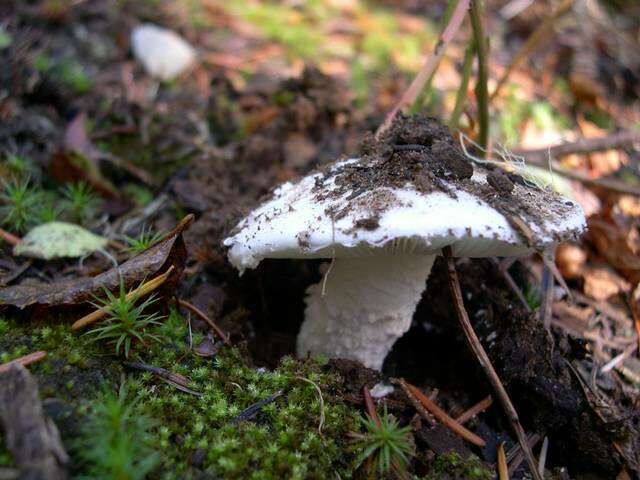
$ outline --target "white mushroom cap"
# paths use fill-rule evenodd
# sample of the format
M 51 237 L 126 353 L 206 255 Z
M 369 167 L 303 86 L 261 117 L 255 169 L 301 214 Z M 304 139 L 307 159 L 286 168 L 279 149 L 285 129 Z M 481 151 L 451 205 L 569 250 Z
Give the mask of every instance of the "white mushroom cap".
M 335 258 L 404 253 L 423 255 L 437 254 L 444 246 L 451 246 L 454 255 L 461 257 L 514 256 L 526 254 L 562 240 L 576 237 L 586 226 L 584 215 L 579 205 L 555 193 L 515 182 L 507 203 L 523 205 L 536 214 L 520 216 L 533 235 L 533 239 L 526 238 L 503 213 L 475 194 L 461 189 L 454 183 L 442 180 L 442 186 L 451 192 L 438 191 L 422 192 L 409 182 L 400 188 L 383 186 L 356 195 L 349 189 L 340 189 L 335 180 L 342 167 L 359 164 L 360 159 L 350 159 L 336 163 L 325 173 L 314 173 L 295 183 L 285 183 L 275 190 L 273 197 L 240 222 L 235 233 L 223 242 L 230 247 L 229 258 L 232 264 L 241 271 L 247 268 L 254 268 L 265 258 Z M 470 182 L 487 187 L 487 170 L 476 166 Z
M 131 42 L 133 53 L 137 60 L 141 62 L 148 73 L 152 76 L 164 81 L 174 79 L 187 70 L 195 63 L 196 53 L 193 47 L 179 35 L 173 31 L 151 24 L 144 24 L 134 28 L 131 34 Z

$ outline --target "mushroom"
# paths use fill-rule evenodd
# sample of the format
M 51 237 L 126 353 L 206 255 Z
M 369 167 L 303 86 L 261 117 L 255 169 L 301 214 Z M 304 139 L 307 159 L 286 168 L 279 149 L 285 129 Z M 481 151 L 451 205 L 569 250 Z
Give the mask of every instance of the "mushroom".
M 556 193 L 529 184 L 519 177 L 470 162 L 445 128 L 432 119 L 420 117 L 402 117 L 396 121 L 389 134 L 379 142 L 369 142 L 362 157 L 341 160 L 294 183 L 288 182 L 275 189 L 271 198 L 241 221 L 224 244 L 229 247 L 228 259 L 241 273 L 248 268 L 255 268 L 264 258 L 316 258 L 333 259 L 320 282 L 308 288 L 304 321 L 297 339 L 297 353 L 354 359 L 372 369 L 381 369 L 384 359 L 396 340 L 409 329 L 416 306 L 421 298 L 434 261 L 444 247 L 450 246 L 455 257 L 522 256 L 579 235 L 586 227 L 582 209 L 574 202 Z
M 148 23 L 137 26 L 133 29 L 131 35 L 131 44 L 134 55 L 150 75 L 163 81 L 169 81 L 179 76 L 193 66 L 196 59 L 196 53 L 193 47 L 183 38 L 175 32 L 152 24 Z

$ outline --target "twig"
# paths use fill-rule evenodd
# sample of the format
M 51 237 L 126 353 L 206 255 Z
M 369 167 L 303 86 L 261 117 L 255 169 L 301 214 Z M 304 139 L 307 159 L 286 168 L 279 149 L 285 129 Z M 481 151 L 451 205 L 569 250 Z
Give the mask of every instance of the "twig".
M 223 341 L 225 344 L 230 345 L 230 341 L 228 337 L 225 332 L 221 330 L 214 321 L 210 319 L 207 315 L 194 305 L 186 301 L 181 299 L 177 299 L 178 305 L 188 310 L 206 322 Z
M 269 396 L 264 399 L 257 402 L 251 405 L 246 409 L 236 416 L 232 421 L 232 423 L 238 423 L 242 421 L 246 421 L 251 419 L 257 415 L 262 408 L 268 404 L 271 403 L 284 394 L 282 391 L 278 391 L 274 394 Z
M 520 49 L 510 62 L 491 95 L 489 101 L 493 101 L 507 81 L 512 72 L 528 57 L 534 49 L 541 41 L 550 37 L 549 33 L 552 29 L 556 20 L 569 10 L 573 4 L 573 0 L 564 0 L 554 11 L 551 15 L 544 20 L 528 38 Z
M 629 303 L 630 309 L 634 323 L 637 339 L 637 345 L 640 352 L 640 313 L 637 302 L 636 297 L 636 293 L 640 287 L 640 283 L 639 283 L 631 294 L 629 299 Z
M 470 41 L 465 52 L 461 74 L 460 84 L 456 96 L 455 105 L 450 118 L 449 123 L 450 129 L 454 130 L 458 128 L 459 120 L 467 97 L 467 93 L 475 52 L 475 46 L 472 40 Z
M 382 425 L 379 418 L 373 401 L 368 387 L 365 384 L 363 387 L 363 395 L 365 407 L 366 411 L 369 416 L 376 424 L 379 428 Z
M 510 464 L 508 470 L 510 475 L 513 475 L 520 465 L 524 459 L 524 456 L 520 445 L 516 445 L 514 448 L 507 453 L 507 459 L 511 459 Z M 541 436 L 537 434 L 530 434 L 527 439 L 527 443 L 530 448 L 532 448 L 541 440 Z
M 403 390 L 416 410 L 424 420 L 425 419 L 430 425 L 435 426 L 436 424 L 434 417 L 430 412 L 428 412 L 418 399 L 415 397 L 409 389 L 406 383 L 396 379 L 391 379 L 391 382 L 400 386 Z
M 532 452 L 528 445 L 525 433 L 522 427 L 517 413 L 503 385 L 493 367 L 472 326 L 466 311 L 452 253 L 451 247 L 447 246 L 442 251 L 447 261 L 449 285 L 458 317 L 468 343 L 486 374 L 505 411 L 520 444 L 532 474 L 535 480 L 543 480 L 537 472 L 537 465 Z
M 325 411 L 324 402 L 321 389 L 317 384 L 309 379 L 300 376 L 296 376 L 295 378 L 310 384 L 315 388 L 318 397 L 320 412 L 320 418 L 318 428 L 318 434 L 321 435 L 325 420 Z
M 136 288 L 136 289 L 126 294 L 126 300 L 130 301 L 135 298 L 139 298 L 148 294 L 162 286 L 174 270 L 174 266 L 172 264 L 165 273 L 161 274 Z M 83 317 L 75 322 L 72 326 L 72 330 L 76 331 L 96 322 L 108 315 L 108 308 L 103 307 Z
M 493 400 L 491 396 L 487 396 L 487 397 L 471 407 L 460 415 L 455 419 L 458 423 L 463 424 L 470 420 L 487 409 L 493 404 Z
M 0 228 L 0 239 L 4 240 L 7 243 L 13 246 L 16 246 L 21 240 L 21 238 L 10 233 L 5 230 Z
M 487 40 L 485 36 L 482 21 L 482 11 L 481 0 L 472 0 L 470 6 L 470 15 L 474 38 L 475 49 L 478 62 L 478 75 L 475 90 L 478 112 L 479 133 L 477 142 L 485 153 L 488 156 L 489 129 L 488 94 L 488 74 L 487 70 L 488 44 Z
M 631 130 L 618 132 L 606 136 L 591 138 L 582 138 L 572 142 L 568 142 L 536 149 L 524 149 L 513 151 L 515 155 L 524 157 L 527 162 L 546 167 L 549 156 L 556 158 L 562 157 L 573 154 L 584 154 L 608 150 L 618 149 L 632 146 L 636 144 L 640 144 L 640 132 Z
M 499 476 L 499 480 L 509 480 L 509 475 L 505 452 L 504 451 L 504 442 L 501 442 L 498 447 L 497 456 L 497 463 Z
M 527 163 L 548 168 L 558 174 L 587 185 L 607 189 L 617 193 L 640 196 L 640 189 L 615 179 L 603 178 L 592 178 L 585 174 L 575 171 L 570 171 L 560 166 L 553 158 L 561 157 L 572 154 L 585 154 L 598 151 L 622 148 L 636 144 L 640 144 L 640 133 L 632 131 L 623 131 L 608 136 L 595 138 L 585 138 L 575 141 L 533 150 L 516 150 L 512 154 L 523 158 Z
M 469 6 L 470 0 L 460 0 L 457 5 L 447 25 L 436 43 L 433 53 L 428 57 L 423 66 L 402 96 L 390 112 L 386 116 L 384 121 L 376 132 L 376 138 L 378 138 L 390 127 L 393 120 L 399 111 L 406 106 L 413 104 L 417 99 L 425 84 L 435 70 L 444 54 L 447 47 L 459 29 L 464 19 L 465 13 Z
M 549 441 L 547 436 L 545 436 L 542 445 L 539 458 L 538 469 L 540 476 L 544 477 L 544 473 L 545 469 Z
M 550 331 L 551 318 L 552 314 L 552 308 L 554 301 L 554 277 L 549 267 L 547 262 L 543 262 L 543 267 L 541 284 L 540 288 L 541 292 L 541 306 L 539 312 L 539 320 L 547 331 Z M 539 255 L 544 259 L 546 255 L 544 252 Z M 553 248 L 551 254 L 555 256 L 555 251 Z
M 509 287 L 517 297 L 520 302 L 525 309 L 529 312 L 531 312 L 531 308 L 528 303 L 522 291 L 513 278 L 509 272 L 509 269 L 516 259 L 515 257 L 506 258 L 500 261 L 492 257 L 492 261 L 497 267 L 499 272 L 501 273 Z
M 188 385 L 189 380 L 182 375 L 171 372 L 163 368 L 150 365 L 140 362 L 126 362 L 125 365 L 130 368 L 151 373 L 159 377 L 169 384 L 182 391 L 199 397 L 203 396 L 203 393 L 195 391 L 189 388 Z
M 419 401 L 425 409 L 431 413 L 438 421 L 453 432 L 469 442 L 481 448 L 485 446 L 486 442 L 480 437 L 467 429 L 451 417 L 437 405 L 433 402 L 416 387 L 408 383 L 402 379 L 397 380 L 405 392 Z
M 46 351 L 37 351 L 18 358 L 8 362 L 0 364 L 0 374 L 7 372 L 12 366 L 17 364 L 21 365 L 25 367 L 29 365 L 37 362 L 41 360 L 46 357 L 47 353 Z

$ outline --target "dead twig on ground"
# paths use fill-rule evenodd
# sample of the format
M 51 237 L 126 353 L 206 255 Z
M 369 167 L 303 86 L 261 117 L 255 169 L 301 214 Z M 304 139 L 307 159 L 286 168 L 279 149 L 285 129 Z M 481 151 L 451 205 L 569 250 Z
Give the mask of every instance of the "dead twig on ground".
M 632 131 L 623 131 L 608 136 L 595 138 L 585 138 L 575 141 L 533 150 L 515 150 L 512 155 L 522 157 L 527 163 L 550 169 L 555 173 L 589 186 L 602 188 L 616 193 L 640 196 L 640 189 L 619 180 L 608 178 L 593 178 L 584 173 L 563 168 L 554 158 L 575 154 L 586 154 L 598 151 L 623 148 L 636 144 L 640 144 L 640 133 Z
M 418 400 L 422 406 L 434 416 L 437 420 L 454 433 L 469 442 L 482 448 L 486 443 L 482 438 L 470 431 L 448 415 L 448 414 L 421 392 L 418 388 L 402 379 L 398 379 L 397 382 L 408 395 Z
M 499 477 L 499 480 L 509 480 L 509 475 L 505 452 L 504 451 L 504 442 L 501 442 L 498 447 L 497 454 L 497 465 Z
M 10 233 L 5 230 L 0 228 L 0 239 L 13 246 L 16 246 L 21 240 L 21 238 Z
M 365 407 L 366 411 L 369 416 L 376 424 L 379 428 L 381 425 L 380 420 L 377 413 L 375 406 L 368 387 L 365 384 L 363 387 L 363 395 Z
M 478 69 L 475 90 L 478 113 L 478 120 L 479 130 L 477 142 L 486 156 L 489 156 L 489 116 L 488 77 L 487 65 L 488 61 L 488 43 L 484 33 L 484 29 L 482 21 L 482 6 L 480 0 L 472 0 L 470 4 L 470 15 L 473 33 L 476 56 L 478 61 L 477 65 Z
M 617 132 L 603 137 L 587 138 L 582 138 L 572 142 L 568 142 L 536 149 L 518 150 L 513 152 L 514 155 L 521 156 L 529 163 L 541 166 L 546 167 L 549 157 L 558 158 L 573 154 L 586 154 L 601 151 L 618 149 L 632 146 L 636 144 L 640 144 L 640 132 L 632 130 Z
M 488 396 L 458 416 L 455 420 L 462 425 L 470 420 L 490 407 L 493 403 L 493 398 L 490 396 Z
M 24 367 L 37 362 L 41 360 L 46 357 L 47 353 L 46 351 L 37 351 L 18 358 L 0 365 L 0 374 L 7 372 L 12 366 L 16 365 L 20 365 Z
M 214 331 L 223 341 L 226 345 L 230 345 L 230 341 L 228 337 L 224 331 L 212 320 L 201 310 L 191 303 L 181 299 L 177 299 L 178 305 L 188 310 L 197 316 L 208 324 Z
M 238 423 L 243 421 L 247 421 L 251 419 L 256 416 L 263 407 L 270 403 L 271 403 L 284 394 L 282 391 L 278 391 L 274 394 L 269 396 L 264 399 L 257 402 L 253 404 L 243 411 L 233 419 L 232 419 L 231 423 Z
M 557 19 L 570 10 L 574 0 L 565 0 L 540 24 L 528 38 L 510 62 L 496 86 L 489 99 L 490 104 L 495 99 L 507 81 L 513 71 L 520 66 L 523 61 L 530 56 L 531 52 L 544 40 L 550 38 L 550 34 Z
M 431 426 L 435 426 L 436 422 L 434 416 L 428 411 L 425 408 L 417 398 L 413 395 L 411 391 L 405 383 L 395 379 L 390 380 L 401 387 L 409 399 L 411 403 L 422 418 L 428 422 Z
M 447 47 L 459 29 L 465 17 L 465 12 L 469 9 L 470 0 L 459 0 L 458 4 L 453 12 L 449 21 L 439 38 L 435 46 L 433 53 L 428 57 L 423 66 L 400 99 L 393 108 L 387 115 L 385 119 L 376 132 L 375 136 L 378 138 L 390 127 L 393 120 L 399 111 L 403 108 L 414 103 L 423 89 L 426 83 L 437 67 L 444 54 Z
M 189 380 L 182 375 L 171 372 L 169 370 L 140 362 L 126 362 L 124 366 L 137 370 L 152 373 L 179 390 L 199 397 L 204 394 L 193 390 L 188 387 Z
M 509 465 L 508 472 L 510 476 L 516 471 L 524 460 L 524 455 L 522 450 L 519 444 L 517 444 L 507 453 L 506 458 L 510 461 Z M 532 434 L 527 437 L 527 443 L 529 448 L 533 449 L 542 437 L 537 434 Z
M 538 471 L 540 475 L 540 476 L 544 477 L 544 473 L 545 469 L 549 441 L 547 436 L 545 436 L 543 440 L 543 442 L 540 453 L 538 467 Z
M 465 101 L 467 97 L 467 91 L 474 59 L 475 57 L 475 46 L 472 40 L 470 42 L 466 49 L 462 67 L 460 84 L 456 96 L 455 106 L 451 114 L 451 117 L 449 121 L 449 128 L 455 131 L 458 127 L 460 117 L 462 113 Z
M 447 262 L 449 284 L 457 315 L 464 332 L 468 344 L 480 363 L 505 411 L 522 449 L 534 479 L 543 480 L 537 470 L 537 463 L 527 442 L 527 438 L 516 411 L 505 389 L 472 326 L 464 305 L 462 294 L 452 252 L 450 247 L 444 247 L 443 252 Z
M 506 258 L 501 260 L 494 258 L 491 259 L 494 264 L 498 269 L 500 273 L 504 278 L 508 286 L 517 297 L 520 302 L 525 309 L 529 312 L 531 312 L 531 308 L 528 303 L 522 291 L 513 278 L 509 272 L 509 269 L 516 259 L 515 257 Z
M 174 266 L 173 265 L 168 268 L 166 272 L 144 283 L 134 290 L 126 294 L 126 299 L 130 300 L 137 297 L 138 298 L 145 296 L 162 286 L 174 270 Z M 102 319 L 108 315 L 108 309 L 104 308 L 101 308 L 83 317 L 75 322 L 72 326 L 72 330 L 76 331 L 94 323 Z

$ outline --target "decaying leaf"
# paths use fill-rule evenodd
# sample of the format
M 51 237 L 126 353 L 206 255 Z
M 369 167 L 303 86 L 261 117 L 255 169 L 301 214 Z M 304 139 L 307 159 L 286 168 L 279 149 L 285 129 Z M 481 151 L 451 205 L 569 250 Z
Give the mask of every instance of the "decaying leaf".
M 182 220 L 174 230 L 170 232 L 160 241 L 153 246 L 128 260 L 116 269 L 114 268 L 92 278 L 82 278 L 53 283 L 32 285 L 19 285 L 0 289 L 0 306 L 11 306 L 23 309 L 28 306 L 56 307 L 81 305 L 93 301 L 93 297 L 99 294 L 105 289 L 114 290 L 119 287 L 121 277 L 126 289 L 134 288 L 141 282 L 167 270 L 170 266 L 174 267 L 172 275 L 163 285 L 162 290 L 166 292 L 173 292 L 177 283 L 183 271 L 186 258 L 186 250 L 181 234 L 193 221 L 193 215 L 189 215 Z
M 603 302 L 615 295 L 621 292 L 628 292 L 630 289 L 630 284 L 610 269 L 605 267 L 591 267 L 586 269 L 583 275 L 584 279 L 584 293 L 597 301 Z
M 56 258 L 71 257 L 81 257 L 107 246 L 108 240 L 89 231 L 77 225 L 65 222 L 54 221 L 43 224 L 34 228 L 14 247 L 13 252 L 15 256 L 24 256 L 48 260 Z

